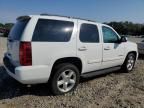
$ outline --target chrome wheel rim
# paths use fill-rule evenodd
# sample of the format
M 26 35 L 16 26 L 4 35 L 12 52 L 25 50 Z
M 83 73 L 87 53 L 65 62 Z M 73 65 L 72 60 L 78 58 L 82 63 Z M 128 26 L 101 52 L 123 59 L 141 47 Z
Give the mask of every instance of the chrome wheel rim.
M 130 72 L 132 70 L 134 65 L 135 59 L 133 56 L 130 56 L 127 62 L 127 68 Z
M 57 80 L 57 86 L 59 90 L 59 91 L 63 92 L 67 92 L 71 90 L 75 85 L 76 81 L 76 73 L 72 70 L 66 70 L 62 72 L 59 76 Z

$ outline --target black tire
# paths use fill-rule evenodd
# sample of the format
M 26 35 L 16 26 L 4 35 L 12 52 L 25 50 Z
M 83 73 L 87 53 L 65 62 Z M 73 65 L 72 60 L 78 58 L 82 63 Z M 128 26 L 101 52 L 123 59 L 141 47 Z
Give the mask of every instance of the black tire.
M 122 66 L 122 71 L 127 72 L 131 72 L 133 70 L 135 63 L 136 59 L 136 55 L 133 53 L 129 53 L 126 58 L 124 64 Z M 133 63 L 132 63 L 130 68 L 128 68 L 130 58 L 131 59 L 133 59 Z
M 54 68 L 53 73 L 51 76 L 50 81 L 50 86 L 51 92 L 55 95 L 62 95 L 69 92 L 73 91 L 77 86 L 79 84 L 80 74 L 80 73 L 76 66 L 72 64 L 68 63 L 62 63 L 64 64 L 60 64 Z M 75 80 L 75 84 L 73 84 L 73 86 L 70 90 L 66 91 L 65 92 L 60 90 L 58 86 L 58 78 L 61 77 L 62 73 L 66 71 L 67 70 L 72 70 L 74 73 L 74 75 L 76 79 Z M 62 86 L 64 86 L 63 83 Z

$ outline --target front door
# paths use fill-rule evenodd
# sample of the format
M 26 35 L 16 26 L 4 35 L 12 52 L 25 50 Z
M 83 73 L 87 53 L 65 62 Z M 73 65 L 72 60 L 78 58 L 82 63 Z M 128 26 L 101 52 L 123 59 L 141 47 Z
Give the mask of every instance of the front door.
M 107 68 L 120 65 L 123 63 L 124 55 L 124 43 L 120 43 L 119 40 L 120 40 L 120 36 L 111 28 L 107 26 L 102 26 L 103 42 L 103 58 L 102 62 L 103 60 L 102 64 L 103 68 Z

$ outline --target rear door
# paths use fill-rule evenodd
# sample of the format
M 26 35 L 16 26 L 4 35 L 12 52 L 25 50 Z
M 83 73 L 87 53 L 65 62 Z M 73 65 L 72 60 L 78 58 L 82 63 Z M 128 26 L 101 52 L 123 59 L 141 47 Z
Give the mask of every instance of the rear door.
M 92 71 L 99 70 L 101 68 L 102 54 L 102 43 L 100 41 L 100 37 L 98 27 L 99 26 L 94 23 L 90 23 L 86 21 L 79 20 L 78 22 L 78 26 L 79 30 L 77 38 L 77 53 L 78 57 L 80 57 L 83 61 L 83 73 Z
M 29 19 L 24 19 L 22 20 L 18 20 L 11 30 L 9 34 L 8 39 L 7 47 L 8 49 L 7 48 L 8 52 L 7 50 L 8 55 L 11 60 L 11 62 L 15 65 L 19 65 L 19 46 L 22 35 L 24 30 L 26 26 L 29 21 Z

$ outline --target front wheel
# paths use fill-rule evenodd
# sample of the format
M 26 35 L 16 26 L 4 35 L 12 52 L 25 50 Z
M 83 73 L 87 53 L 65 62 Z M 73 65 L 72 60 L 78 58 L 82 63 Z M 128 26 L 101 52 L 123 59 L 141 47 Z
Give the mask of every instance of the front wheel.
M 136 58 L 135 54 L 132 53 L 128 54 L 128 55 L 122 67 L 122 68 L 125 72 L 129 72 L 133 70 L 135 64 Z
M 72 65 L 74 64 L 63 63 L 65 64 L 61 64 L 57 66 L 56 67 L 53 72 L 54 72 L 54 73 L 51 78 L 51 89 L 53 94 L 56 95 L 61 95 L 69 92 L 75 89 L 77 86 L 79 82 L 80 76 L 79 71 L 76 66 Z

